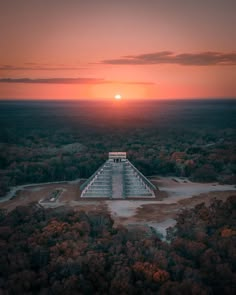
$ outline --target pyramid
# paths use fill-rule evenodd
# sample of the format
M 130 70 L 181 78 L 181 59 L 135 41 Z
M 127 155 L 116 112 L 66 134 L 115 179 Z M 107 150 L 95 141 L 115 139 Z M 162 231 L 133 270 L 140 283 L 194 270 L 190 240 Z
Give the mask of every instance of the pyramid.
M 101 198 L 118 199 L 141 198 L 155 198 L 154 190 L 157 188 L 126 158 L 126 152 L 110 152 L 108 159 L 81 187 L 82 192 L 81 194 L 81 198 Z

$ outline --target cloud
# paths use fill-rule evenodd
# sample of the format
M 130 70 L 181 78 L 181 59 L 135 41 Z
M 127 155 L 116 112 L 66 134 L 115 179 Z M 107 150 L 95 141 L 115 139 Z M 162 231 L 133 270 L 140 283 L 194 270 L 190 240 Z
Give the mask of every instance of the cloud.
M 0 81 L 0 83 L 18 83 L 45 84 L 98 84 L 107 83 L 104 79 L 90 78 L 38 78 L 34 79 L 28 78 L 1 78 Z
M 236 65 L 236 52 L 226 53 L 219 52 L 215 52 L 207 51 L 209 52 L 192 53 L 188 53 L 176 54 L 170 51 L 162 51 L 158 52 L 136 55 L 132 55 L 124 56 L 121 58 L 104 60 L 100 63 L 104 64 L 123 65 L 141 65 L 164 64 L 168 64 L 189 65 L 201 66 L 222 65 Z
M 157 83 L 149 82 L 143 82 L 129 81 L 126 82 L 122 81 L 111 81 L 111 83 L 122 84 L 137 85 L 154 85 Z
M 85 67 L 78 67 L 62 65 L 57 66 L 53 66 L 44 64 L 45 65 L 41 65 L 34 63 L 25 63 L 25 66 L 20 66 L 4 65 L 0 65 L 0 71 L 16 71 L 20 70 L 26 71 L 30 70 L 43 71 L 53 71 L 70 70 L 81 70 L 88 69 Z
M 34 79 L 28 78 L 0 78 L 0 83 L 14 83 L 35 84 L 120 84 L 141 85 L 151 85 L 155 83 L 149 82 L 129 81 L 117 81 L 107 80 L 99 78 L 38 78 Z

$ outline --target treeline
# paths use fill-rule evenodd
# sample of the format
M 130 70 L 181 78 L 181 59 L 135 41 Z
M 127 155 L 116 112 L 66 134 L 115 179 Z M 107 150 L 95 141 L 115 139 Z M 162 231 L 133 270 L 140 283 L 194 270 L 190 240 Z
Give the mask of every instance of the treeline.
M 143 232 L 137 229 L 129 230 L 122 227 L 115 228 L 111 216 L 104 214 L 77 212 L 65 208 L 53 209 L 46 209 L 33 204 L 27 207 L 19 207 L 8 213 L 0 211 L 0 294 L 38 294 L 42 295 L 51 294 L 138 294 L 186 294 L 190 295 L 223 294 L 234 294 L 236 286 L 235 274 L 236 266 L 236 226 L 235 222 L 236 206 L 236 199 L 233 195 L 225 202 L 214 200 L 208 208 L 203 204 L 198 205 L 193 209 L 180 211 L 176 226 L 168 232 L 169 242 L 161 241 L 155 233 Z
M 22 137 L 20 133 L 13 136 L 19 136 L 15 144 L 4 143 L 0 145 L 0 196 L 4 195 L 10 186 L 32 183 L 43 182 L 71 180 L 78 178 L 88 178 L 107 158 L 108 151 L 121 150 L 128 152 L 128 157 L 144 175 L 170 175 L 190 177 L 194 181 L 200 181 L 204 182 L 215 181 L 232 184 L 236 183 L 236 179 L 235 175 L 236 171 L 236 152 L 231 132 L 227 135 L 228 140 L 223 142 L 219 141 L 221 136 L 214 138 L 216 144 L 207 146 L 209 139 L 206 137 L 207 131 L 200 134 L 198 131 L 186 131 L 183 135 L 181 130 L 168 130 L 164 133 L 149 129 L 137 130 L 133 132 L 125 130 L 117 130 L 111 135 L 108 128 L 101 132 L 87 132 L 83 130 L 83 135 L 72 130 L 66 132 L 62 130 L 58 130 L 54 133 L 51 129 L 44 132 L 37 130 L 37 129 Z M 81 144 L 79 148 L 72 151 L 68 150 L 71 146 Z M 195 138 L 198 138 L 198 145 L 194 144 Z
M 0 197 L 5 195 L 10 186 L 40 182 L 71 180 L 78 178 L 88 178 L 106 159 L 109 151 L 126 151 L 129 158 L 144 175 L 170 175 L 190 177 L 193 181 L 219 181 L 223 183 L 236 183 L 235 118 L 234 114 L 235 102 L 204 102 L 160 102 L 128 103 L 119 106 L 109 103 L 88 102 L 74 103 L 26 102 L 0 103 Z

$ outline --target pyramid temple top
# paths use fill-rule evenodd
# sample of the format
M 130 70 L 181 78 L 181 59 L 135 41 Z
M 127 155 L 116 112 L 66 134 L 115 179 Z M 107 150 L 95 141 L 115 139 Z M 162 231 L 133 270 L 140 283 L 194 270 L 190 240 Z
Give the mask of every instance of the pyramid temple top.
M 110 160 L 119 159 L 126 159 L 126 152 L 109 152 L 109 158 Z

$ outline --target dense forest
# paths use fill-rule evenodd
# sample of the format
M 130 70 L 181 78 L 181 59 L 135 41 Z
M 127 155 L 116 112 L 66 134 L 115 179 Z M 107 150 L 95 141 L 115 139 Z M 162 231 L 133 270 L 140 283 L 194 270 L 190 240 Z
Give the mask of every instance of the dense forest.
M 0 102 L 0 196 L 4 195 L 11 186 L 30 183 L 55 181 L 89 177 L 106 159 L 109 151 L 127 151 L 129 159 L 133 162 L 138 169 L 146 175 L 172 175 L 189 177 L 195 181 L 219 181 L 223 183 L 236 183 L 235 116 L 235 101 L 204 101 L 134 102 L 123 102 L 119 105 L 110 102 L 36 102 Z
M 203 203 L 192 209 L 186 209 L 179 213 L 176 226 L 170 229 L 168 233 L 168 241 L 161 241 L 155 232 L 145 232 L 136 228 L 131 230 L 121 227 L 114 227 L 112 217 L 103 214 L 79 212 L 63 207 L 56 209 L 45 209 L 35 204 L 25 207 L 19 207 L 8 213 L 1 209 L 0 216 L 0 295 L 15 294 L 70 294 L 120 294 L 169 294 L 180 295 L 234 294 L 236 286 L 236 199 L 233 195 L 224 202 L 214 199 L 208 207 Z

